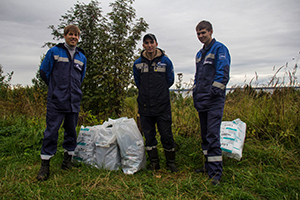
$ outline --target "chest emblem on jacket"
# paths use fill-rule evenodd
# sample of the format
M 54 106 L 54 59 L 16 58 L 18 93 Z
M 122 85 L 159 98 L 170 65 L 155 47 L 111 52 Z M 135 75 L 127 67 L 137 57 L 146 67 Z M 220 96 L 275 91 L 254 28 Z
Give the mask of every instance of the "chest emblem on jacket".
M 167 64 L 165 63 L 158 62 L 155 66 L 154 69 L 155 72 L 166 72 L 166 68 Z

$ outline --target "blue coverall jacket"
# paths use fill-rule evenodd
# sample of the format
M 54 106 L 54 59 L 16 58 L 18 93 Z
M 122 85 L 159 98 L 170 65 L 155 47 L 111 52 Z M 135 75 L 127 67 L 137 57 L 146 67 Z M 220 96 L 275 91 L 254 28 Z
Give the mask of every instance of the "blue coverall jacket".
M 79 113 L 80 109 L 80 102 L 82 97 L 81 84 L 84 78 L 86 70 L 86 58 L 83 50 L 77 47 L 74 56 L 72 60 L 67 49 L 62 42 L 56 46 L 50 49 L 47 53 L 40 67 L 40 71 L 41 77 L 45 82 L 48 86 L 47 109 L 48 109 L 60 112 L 68 112 Z
M 195 76 L 193 93 L 194 105 L 198 112 L 206 111 L 212 107 L 224 107 L 225 96 L 225 92 L 226 86 L 229 80 L 229 68 L 231 59 L 228 50 L 225 45 L 213 39 L 207 47 L 203 48 L 197 53 L 196 58 L 196 72 Z

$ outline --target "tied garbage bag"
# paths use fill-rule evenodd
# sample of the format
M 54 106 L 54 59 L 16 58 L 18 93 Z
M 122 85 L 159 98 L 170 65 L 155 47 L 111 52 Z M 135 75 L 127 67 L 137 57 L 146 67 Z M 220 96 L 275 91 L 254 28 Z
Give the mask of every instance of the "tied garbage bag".
M 115 134 L 113 134 L 112 129 L 112 125 L 107 122 L 105 122 L 101 125 L 96 126 L 97 130 L 98 128 L 98 133 L 95 137 L 95 152 L 96 164 L 101 168 L 111 170 L 118 170 L 121 165 L 121 159 L 119 149 L 117 143 L 117 139 Z
M 120 149 L 121 159 L 121 165 L 122 169 L 125 174 L 133 174 L 146 166 L 146 158 L 145 154 L 144 141 L 142 136 L 138 128 L 136 123 L 133 118 L 127 119 L 129 118 L 120 118 L 116 120 L 109 119 L 109 123 L 113 124 L 112 130 L 116 135 L 117 141 Z
M 243 122 L 238 118 L 232 121 L 224 121 L 221 123 L 220 138 L 221 148 L 224 155 L 228 157 L 233 158 L 239 161 L 241 160 L 244 143 L 246 132 L 246 123 Z
M 93 165 L 94 163 L 95 165 L 94 148 L 95 150 L 94 139 L 97 132 L 98 131 L 96 127 L 89 127 L 91 126 L 84 127 L 82 126 L 79 133 L 77 140 L 77 145 L 74 151 L 74 154 L 73 159 L 77 161 L 82 162 Z

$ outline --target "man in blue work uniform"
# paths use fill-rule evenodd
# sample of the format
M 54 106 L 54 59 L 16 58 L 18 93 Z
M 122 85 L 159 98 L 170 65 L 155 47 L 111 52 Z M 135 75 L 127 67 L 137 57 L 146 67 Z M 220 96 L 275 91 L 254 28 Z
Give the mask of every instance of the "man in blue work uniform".
M 222 162 L 222 151 L 220 147 L 220 127 L 222 119 L 225 101 L 225 92 L 226 86 L 229 80 L 230 55 L 226 46 L 212 38 L 213 29 L 211 23 L 207 21 L 201 21 L 196 27 L 196 31 L 198 38 L 204 45 L 202 49 L 196 54 L 196 69 L 193 93 L 194 105 L 198 112 L 201 126 L 202 147 L 203 153 L 205 156 L 205 165 L 203 169 L 196 169 L 196 173 L 202 172 L 203 173 L 207 173 L 212 182 L 213 186 L 219 184 L 222 174 L 223 169 Z
M 40 67 L 40 75 L 44 82 L 48 85 L 47 108 L 46 122 L 47 126 L 44 135 L 41 151 L 41 157 L 42 161 L 40 170 L 37 179 L 41 181 L 47 180 L 50 173 L 49 168 L 50 164 L 50 160 L 56 152 L 57 148 L 58 131 L 64 119 L 63 127 L 65 131 L 64 136 L 63 148 L 65 149 L 63 162 L 61 168 L 64 169 L 71 169 L 71 159 L 76 147 L 76 140 L 77 136 L 76 129 L 80 107 L 81 98 L 82 98 L 81 84 L 84 78 L 86 69 L 86 58 L 82 49 L 76 47 L 80 36 L 80 31 L 78 27 L 74 25 L 69 25 L 64 28 L 64 35 L 65 43 L 61 43 L 50 49 L 47 53 Z
M 177 172 L 178 170 L 175 165 L 175 145 L 171 128 L 172 121 L 171 116 L 171 107 L 170 103 L 169 88 L 174 84 L 174 71 L 172 62 L 164 53 L 161 49 L 157 48 L 158 44 L 155 35 L 151 34 L 146 34 L 143 39 L 143 46 L 144 50 L 141 52 L 141 56 L 134 62 L 133 68 L 134 78 L 136 85 L 139 90 L 138 100 L 137 98 L 141 125 L 146 140 L 146 144 L 145 146 L 151 163 L 148 169 L 152 170 L 156 170 L 160 169 L 156 137 L 156 130 L 155 126 L 156 124 L 161 137 L 161 142 L 165 152 L 167 168 L 173 172 Z

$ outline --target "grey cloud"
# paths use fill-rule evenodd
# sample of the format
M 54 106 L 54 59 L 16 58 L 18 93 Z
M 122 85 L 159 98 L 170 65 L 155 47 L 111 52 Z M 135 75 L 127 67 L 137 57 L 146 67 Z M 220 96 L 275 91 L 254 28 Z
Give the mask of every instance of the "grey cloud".
M 299 57 L 300 45 L 300 26 L 298 26 L 300 17 L 299 6 L 299 0 L 280 0 L 266 1 L 256 0 L 248 1 L 233 0 L 223 1 L 219 0 L 213 1 L 185 0 L 143 0 L 134 2 L 133 6 L 136 11 L 137 17 L 143 17 L 149 24 L 149 31 L 157 35 L 159 45 L 171 59 L 175 68 L 175 73 L 182 72 L 185 83 L 194 78 L 195 68 L 194 58 L 196 53 L 202 46 L 195 35 L 195 26 L 200 20 L 205 19 L 212 22 L 214 29 L 214 37 L 228 47 L 232 57 L 230 85 L 243 84 L 245 80 L 249 81 L 258 73 L 258 82 L 267 82 L 274 73 L 273 67 L 278 68 L 288 62 L 290 66 L 285 70 L 291 70 L 296 59 L 291 59 Z M 13 84 L 20 83 L 24 85 L 30 85 L 40 62 L 40 56 L 47 52 L 47 48 L 40 48 L 45 42 L 52 41 L 51 31 L 46 27 L 59 24 L 60 17 L 76 4 L 77 0 L 53 0 L 49 1 L 43 0 L 0 0 L 0 46 L 0 63 L 4 68 L 5 72 L 15 71 L 13 78 Z M 108 5 L 111 0 L 102 0 L 101 5 L 106 14 L 109 10 Z M 142 48 L 140 42 L 137 48 Z M 91 0 L 84 0 L 86 4 Z

